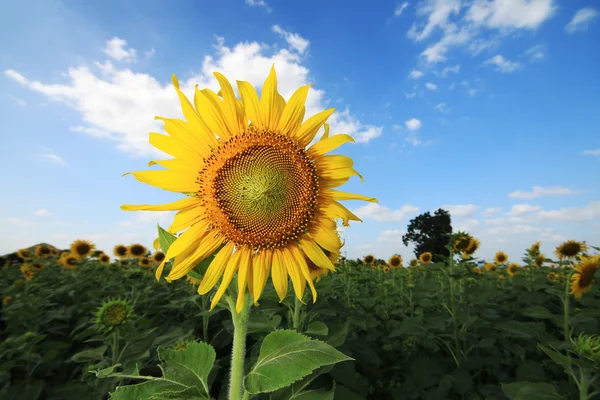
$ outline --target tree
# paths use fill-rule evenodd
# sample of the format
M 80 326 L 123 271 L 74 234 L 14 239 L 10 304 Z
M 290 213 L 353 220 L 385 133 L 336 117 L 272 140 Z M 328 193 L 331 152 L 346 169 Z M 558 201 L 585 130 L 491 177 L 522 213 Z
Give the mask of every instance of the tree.
M 428 212 L 420 215 L 410 221 L 408 227 L 407 232 L 402 238 L 404 245 L 408 245 L 409 243 L 413 243 L 415 248 L 414 253 L 417 257 L 424 252 L 431 252 L 433 256 L 433 261 L 436 262 L 449 255 L 448 251 L 445 247 L 448 243 L 452 234 L 451 217 L 448 211 L 441 209 L 435 211 L 433 216 Z

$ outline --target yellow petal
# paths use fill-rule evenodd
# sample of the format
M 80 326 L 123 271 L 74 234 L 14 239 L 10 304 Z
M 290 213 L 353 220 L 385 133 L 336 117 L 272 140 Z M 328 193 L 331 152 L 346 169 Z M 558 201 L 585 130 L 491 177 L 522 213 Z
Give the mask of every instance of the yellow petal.
M 216 146 L 216 138 L 206 127 L 203 121 L 201 121 L 200 130 L 194 128 L 186 122 L 178 119 L 173 119 L 161 117 L 155 117 L 156 120 L 161 120 L 164 124 L 164 130 L 173 138 L 183 142 L 189 143 L 198 152 L 203 155 L 208 155 L 210 151 L 210 147 Z
M 179 97 L 183 113 L 185 118 L 192 128 L 192 131 L 201 132 L 207 132 L 206 126 L 200 117 L 200 116 L 189 101 L 181 91 L 179 85 L 178 81 L 175 75 L 172 76 L 172 81 L 175 88 Z
M 232 280 L 235 273 L 238 269 L 241 253 L 240 251 L 236 251 L 229 260 L 225 269 L 221 283 L 211 303 L 210 310 L 212 310 L 218 303 L 228 287 Z
M 337 169 L 324 169 L 318 172 L 320 176 L 326 179 L 342 179 L 357 175 L 358 175 L 364 184 L 364 178 L 357 171 L 352 168 L 341 168 Z
M 301 126 L 296 132 L 295 136 L 298 141 L 302 147 L 305 147 L 312 141 L 319 130 L 335 110 L 334 108 L 330 108 L 314 115 L 304 122 Z
M 331 170 L 343 168 L 352 168 L 354 164 L 352 158 L 342 155 L 327 155 L 319 157 L 315 160 L 315 165 L 319 171 L 324 170 Z
M 196 207 L 188 209 L 182 210 L 176 214 L 173 222 L 168 229 L 168 232 L 173 233 L 179 232 L 195 224 L 205 217 L 204 209 L 201 207 Z
M 240 261 L 238 271 L 238 292 L 236 304 L 236 312 L 239 314 L 242 310 L 244 303 L 248 278 L 248 274 L 251 270 L 251 266 L 252 258 L 251 259 L 252 251 L 249 249 L 243 248 L 239 251 L 241 251 Z
M 344 185 L 349 179 L 350 178 L 332 179 L 328 179 L 322 178 L 324 179 L 320 179 L 319 184 L 320 188 L 325 189 L 330 189 L 338 187 Z
M 194 250 L 192 254 L 184 258 L 182 257 L 176 257 L 172 269 L 167 277 L 167 281 L 178 279 L 185 276 L 191 270 L 196 267 L 197 264 L 214 253 L 222 244 L 225 239 L 221 236 L 214 236 L 209 234 L 201 241 L 199 246 Z M 181 261 L 178 259 L 183 258 Z
M 330 125 L 326 123 L 324 125 L 324 133 L 321 138 L 320 140 L 323 140 L 328 138 L 329 137 Z
M 299 267 L 301 272 L 305 279 L 308 283 L 311 290 L 312 295 L 313 299 L 313 303 L 315 303 L 317 298 L 317 293 L 312 280 L 308 266 L 304 258 L 304 255 L 297 246 L 292 246 L 291 249 L 293 256 Z
M 242 115 L 239 115 L 236 96 L 230 83 L 222 74 L 215 72 L 214 74 L 220 85 L 223 102 L 223 106 L 222 108 L 229 126 L 232 132 L 240 132 L 245 129 L 242 123 Z
M 258 96 L 254 88 L 250 83 L 243 81 L 237 81 L 238 89 L 247 115 L 250 120 L 255 127 L 260 128 L 264 128 L 264 123 L 261 118 L 260 107 Z
M 303 295 L 303 289 L 301 273 L 294 258 L 287 248 L 282 248 L 280 253 L 283 261 L 288 273 L 291 278 L 295 294 L 298 299 L 304 304 L 306 304 L 302 301 Z
M 228 242 L 218 253 L 210 264 L 198 288 L 198 294 L 203 295 L 209 292 L 216 284 L 221 277 L 230 258 L 231 258 L 234 247 L 233 242 Z
M 222 101 L 217 97 L 215 93 L 208 89 L 200 90 L 196 89 L 196 96 L 195 98 L 199 108 L 202 118 L 211 131 L 224 140 L 231 138 L 234 134 L 224 114 Z
M 155 205 L 136 205 L 126 204 L 121 206 L 121 209 L 125 211 L 172 211 L 185 209 L 196 206 L 200 204 L 201 200 L 197 198 L 186 197 L 171 203 Z
M 339 200 L 361 200 L 376 203 L 378 203 L 378 199 L 362 195 L 350 193 L 335 190 L 331 190 L 328 192 L 334 199 Z
M 251 291 L 254 300 L 254 304 L 258 306 L 258 300 L 262 292 L 263 288 L 261 285 L 264 280 L 264 276 L 266 271 L 265 260 L 266 251 L 260 251 L 253 257 L 253 275 L 252 273 L 253 288 Z
M 171 259 L 185 251 L 187 249 L 197 246 L 200 239 L 207 235 L 207 229 L 209 225 L 209 220 L 202 220 L 197 223 L 184 232 L 172 243 L 167 252 L 165 256 L 166 259 Z
M 318 245 L 327 250 L 331 252 L 336 253 L 340 251 L 341 245 L 340 241 L 339 236 L 333 229 L 330 229 L 319 223 L 310 228 L 310 235 Z
M 159 238 L 156 238 L 153 242 L 153 247 L 155 250 L 156 252 L 159 248 Z
M 278 97 L 277 86 L 277 76 L 273 65 L 263 86 L 260 101 L 261 118 L 266 129 L 275 130 L 278 124 L 282 109 L 280 109 L 281 101 Z
M 185 143 L 178 141 L 166 135 L 151 132 L 149 135 L 149 141 L 153 146 L 162 151 L 179 159 L 185 160 L 189 163 L 197 165 L 199 170 L 203 163 L 203 157 L 192 149 L 189 144 L 186 147 Z
M 283 110 L 277 129 L 278 132 L 283 135 L 294 136 L 295 131 L 301 126 L 305 113 L 305 104 L 308 92 L 311 85 L 306 85 L 296 90 L 293 94 Z
M 301 248 L 307 256 L 316 266 L 333 271 L 335 271 L 335 267 L 329 259 L 323 252 L 321 248 L 311 239 L 306 237 L 300 238 L 300 246 Z
M 354 139 L 350 136 L 346 134 L 338 134 L 317 142 L 311 146 L 308 150 L 308 155 L 315 158 L 331 151 L 337 148 L 343 144 L 349 142 L 354 142 Z
M 273 257 L 271 269 L 272 278 L 273 284 L 278 295 L 281 301 L 283 301 L 287 294 L 288 290 L 288 276 L 282 261 L 280 251 L 277 249 L 273 249 Z
M 187 193 L 197 192 L 198 189 L 197 178 L 197 171 L 189 170 L 148 170 L 144 171 L 130 172 L 138 181 L 172 192 Z
M 322 210 L 327 217 L 333 219 L 341 218 L 343 226 L 349 226 L 348 220 L 358 221 L 362 222 L 362 220 L 341 204 L 335 201 L 325 206 Z

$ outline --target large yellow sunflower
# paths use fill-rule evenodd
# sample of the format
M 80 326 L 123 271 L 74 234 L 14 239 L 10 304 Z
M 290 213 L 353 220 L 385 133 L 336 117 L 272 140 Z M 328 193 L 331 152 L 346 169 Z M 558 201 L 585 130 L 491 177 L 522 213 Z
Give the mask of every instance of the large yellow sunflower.
M 237 312 L 241 311 L 247 287 L 256 303 L 265 286 L 269 272 L 281 301 L 286 296 L 289 274 L 297 297 L 302 298 L 301 288 L 308 282 L 315 302 L 316 295 L 305 256 L 321 268 L 334 270 L 334 266 L 322 249 L 337 253 L 340 247 L 334 231 L 324 221 L 341 218 L 346 227 L 349 220 L 361 220 L 337 201 L 344 200 L 362 200 L 377 202 L 374 198 L 333 190 L 358 173 L 353 168 L 353 159 L 340 155 L 324 155 L 345 143 L 353 141 L 346 133 L 330 136 L 326 121 L 335 109 L 329 109 L 304 120 L 305 104 L 310 85 L 298 89 L 286 103 L 277 90 L 276 72 L 273 67 L 263 86 L 260 99 L 250 83 L 237 81 L 241 100 L 237 99 L 230 83 L 222 74 L 214 73 L 220 85 L 220 97 L 209 89 L 195 90 L 194 107 L 181 91 L 175 75 L 172 82 L 180 99 L 185 120 L 160 118 L 168 135 L 150 133 L 150 143 L 175 158 L 149 162 L 167 169 L 132 172 L 137 180 L 169 191 L 187 194 L 185 198 L 166 205 L 122 205 L 122 210 L 178 211 L 168 232 L 175 233 L 185 230 L 170 246 L 163 261 L 156 270 L 156 277 L 160 279 L 166 261 L 175 258 L 167 279 L 171 281 L 183 277 L 201 261 L 216 252 L 215 257 L 208 268 L 198 289 L 198 294 L 206 294 L 223 278 L 211 304 L 211 310 L 218 303 L 236 273 L 238 277 Z M 308 147 L 324 124 L 326 131 L 320 140 Z
M 555 252 L 556 256 L 560 259 L 566 258 L 567 259 L 573 259 L 579 255 L 580 253 L 584 253 L 588 251 L 588 245 L 584 242 L 580 242 L 573 240 L 569 240 L 557 246 Z
M 571 294 L 577 298 L 581 297 L 583 293 L 587 292 L 591 289 L 594 276 L 599 267 L 600 257 L 596 256 L 597 257 L 582 257 L 580 261 L 574 269 L 576 271 L 571 277 Z

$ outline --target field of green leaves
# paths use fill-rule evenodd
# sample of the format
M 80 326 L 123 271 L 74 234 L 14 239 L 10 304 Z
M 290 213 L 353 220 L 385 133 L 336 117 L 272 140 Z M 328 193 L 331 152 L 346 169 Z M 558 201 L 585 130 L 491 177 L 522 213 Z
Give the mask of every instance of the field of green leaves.
M 257 307 L 251 307 L 247 338 L 246 373 L 247 398 L 282 400 L 443 399 L 598 399 L 600 363 L 600 325 L 600 285 L 592 273 L 585 293 L 574 298 L 569 285 L 581 259 L 554 261 L 546 259 L 539 266 L 527 252 L 520 266 L 509 269 L 491 262 L 478 269 L 475 258 L 449 258 L 437 263 L 412 262 L 410 266 L 392 268 L 342 258 L 335 272 L 315 282 L 319 299 L 313 304 L 307 289 L 303 304 L 290 295 L 281 303 L 270 281 Z M 24 264 L 6 262 L 0 272 L 0 291 L 3 297 L 0 351 L 0 396 L 3 400 L 76 399 L 121 399 L 227 398 L 233 328 L 231 316 L 224 300 L 210 313 L 209 306 L 214 290 L 205 296 L 197 295 L 194 277 L 168 282 L 154 279 L 154 263 L 151 253 L 110 262 L 100 254 L 67 261 L 69 256 L 50 249 L 49 254 L 34 255 Z M 268 335 L 276 330 L 282 336 L 319 340 L 325 353 L 341 362 L 295 357 L 290 352 L 279 366 L 281 385 L 264 382 L 258 372 L 268 356 Z M 116 387 L 142 382 L 153 384 L 153 395 L 115 395 Z M 199 387 L 197 395 L 176 397 L 165 387 L 179 383 Z M 294 362 L 307 370 L 301 373 L 293 368 Z M 597 255 L 586 260 L 598 265 Z

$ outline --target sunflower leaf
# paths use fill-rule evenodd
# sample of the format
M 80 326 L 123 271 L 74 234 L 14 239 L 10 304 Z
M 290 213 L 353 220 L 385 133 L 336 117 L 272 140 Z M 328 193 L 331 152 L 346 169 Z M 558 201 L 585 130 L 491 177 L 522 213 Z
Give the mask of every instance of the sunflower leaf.
M 258 360 L 249 373 L 245 378 L 245 387 L 248 392 L 253 394 L 271 392 L 289 385 L 301 379 L 319 367 L 352 359 L 324 342 L 307 337 L 292 330 L 277 330 L 266 336 L 261 347 Z
M 162 251 L 166 254 L 168 250 L 171 245 L 177 238 L 176 236 L 163 229 L 160 225 L 157 224 L 158 229 L 158 233 L 159 245 Z

